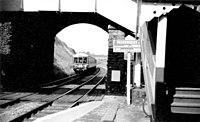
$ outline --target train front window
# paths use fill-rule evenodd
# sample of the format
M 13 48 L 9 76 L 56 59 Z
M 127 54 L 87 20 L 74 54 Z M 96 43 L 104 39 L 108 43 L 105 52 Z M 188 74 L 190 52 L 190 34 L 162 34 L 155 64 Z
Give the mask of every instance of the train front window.
M 74 62 L 77 63 L 78 63 L 78 59 L 76 58 L 74 58 Z
M 87 63 L 87 58 L 85 57 L 83 57 L 83 63 Z
M 79 57 L 79 63 L 82 63 L 82 57 Z

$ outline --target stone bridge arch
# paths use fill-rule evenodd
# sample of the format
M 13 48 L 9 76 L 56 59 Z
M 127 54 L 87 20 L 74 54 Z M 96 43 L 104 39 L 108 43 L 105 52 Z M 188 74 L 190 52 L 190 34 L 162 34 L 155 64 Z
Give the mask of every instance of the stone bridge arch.
M 29 88 L 36 89 L 40 84 L 48 82 L 52 80 L 53 72 L 54 47 L 54 39 L 57 33 L 61 31 L 62 29 L 74 24 L 81 23 L 87 23 L 98 26 L 110 34 L 113 29 L 108 29 L 108 24 L 115 28 L 115 30 L 119 30 L 123 32 L 123 36 L 130 35 L 134 36 L 133 32 L 114 22 L 97 13 L 91 12 L 92 13 L 74 12 L 60 12 L 50 11 L 28 12 L 24 12 L 9 11 L 5 12 L 1 12 L 1 18 L 0 22 L 2 23 L 7 22 L 11 22 L 12 28 L 12 42 L 10 43 L 11 47 L 11 53 L 0 63 L 5 66 L 3 70 L 5 70 L 5 81 L 3 85 L 7 88 L 19 89 L 24 88 Z M 115 60 L 112 56 L 115 54 L 111 54 L 111 57 L 108 60 L 112 59 Z
M 85 23 L 95 25 L 99 27 L 105 31 L 108 32 L 108 26 L 110 25 L 124 32 L 126 36 L 129 35 L 134 36 L 134 33 L 130 30 L 124 27 L 109 19 L 95 12 L 53 12 L 41 11 L 39 12 L 42 17 L 42 21 L 46 21 L 51 20 L 47 23 L 49 24 L 51 23 L 53 27 L 53 32 L 56 33 L 62 30 L 62 29 L 74 24 Z

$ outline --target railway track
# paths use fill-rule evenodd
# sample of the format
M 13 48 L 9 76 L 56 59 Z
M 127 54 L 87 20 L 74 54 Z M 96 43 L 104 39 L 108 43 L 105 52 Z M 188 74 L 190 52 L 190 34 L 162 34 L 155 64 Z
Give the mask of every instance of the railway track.
M 43 94 L 26 95 L 26 97 L 24 97 L 20 98 L 20 102 L 18 104 L 14 105 L 15 107 L 11 106 L 6 109 L 18 108 L 16 110 L 18 114 L 16 116 L 16 112 L 15 111 L 15 116 L 8 121 L 16 122 L 20 122 L 26 119 L 26 121 L 32 121 L 39 117 L 40 117 L 57 112 L 70 108 L 79 104 L 87 101 L 86 98 L 102 81 L 104 77 L 103 78 L 102 71 L 94 76 L 90 75 L 83 79 L 81 84 L 77 84 L 72 88 L 67 88 L 68 87 L 70 86 L 70 84 L 66 85 L 62 83 L 61 84 L 63 85 L 58 84 L 57 83 L 57 87 L 55 87 L 56 85 L 54 84 L 50 84 L 43 86 L 42 94 L 46 90 L 43 89 L 48 89 L 48 94 Z M 92 81 L 94 85 L 89 89 L 85 90 L 83 90 L 83 88 L 86 84 L 91 83 Z M 1 122 L 1 118 L 6 119 L 7 117 L 6 118 L 6 112 L 0 114 L 0 120 Z M 55 91 L 50 94 L 49 95 L 49 91 L 50 87 L 54 89 Z M 62 89 L 64 88 L 66 88 L 67 89 L 63 90 Z M 12 112 L 8 114 L 12 115 Z M 5 114 L 4 118 L 3 116 L 2 118 L 3 114 Z M 53 88 L 57 88 L 57 90 L 56 90 Z M 9 111 L 10 110 L 6 111 L 9 112 Z
M 40 95 L 40 93 L 48 93 L 48 88 L 50 92 L 52 90 L 56 88 L 57 88 L 62 85 L 65 84 L 72 82 L 75 80 L 77 80 L 83 77 L 84 76 L 77 75 L 74 75 L 64 78 L 53 81 L 46 84 L 41 85 L 40 89 L 36 92 L 25 92 L 27 93 L 23 92 L 4 92 L 1 94 L 0 95 L 1 96 L 0 99 L 0 108 L 5 108 L 14 104 L 18 103 L 24 98 L 26 98 L 32 96 Z M 47 87 L 50 86 L 49 88 Z

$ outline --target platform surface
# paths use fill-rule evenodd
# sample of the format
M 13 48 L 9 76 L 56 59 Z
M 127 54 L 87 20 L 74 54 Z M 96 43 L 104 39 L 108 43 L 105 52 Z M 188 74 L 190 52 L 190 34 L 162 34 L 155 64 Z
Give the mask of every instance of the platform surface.
M 130 104 L 132 105 L 127 105 L 125 96 L 114 96 L 108 95 L 107 97 L 106 95 L 102 101 L 96 101 L 82 104 L 73 108 L 66 110 L 53 114 L 40 118 L 39 118 L 33 122 L 150 122 L 150 118 L 146 117 L 146 116 L 142 110 L 142 106 L 140 105 L 136 105 Z

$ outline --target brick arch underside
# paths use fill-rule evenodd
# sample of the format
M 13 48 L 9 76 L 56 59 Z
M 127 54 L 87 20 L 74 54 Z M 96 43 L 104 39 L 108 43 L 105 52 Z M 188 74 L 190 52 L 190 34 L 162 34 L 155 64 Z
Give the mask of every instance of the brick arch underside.
M 59 32 L 64 28 L 71 25 L 81 23 L 87 23 L 95 25 L 99 27 L 108 32 L 108 24 L 120 30 L 124 31 L 126 35 L 132 34 L 133 33 L 129 30 L 108 19 L 97 13 L 85 13 L 81 12 L 73 13 L 68 12 L 64 13 L 47 11 L 41 11 L 39 12 L 0 12 L 0 22 L 2 23 L 7 22 L 11 22 L 12 26 L 12 35 L 10 44 L 11 48 L 11 53 L 8 55 L 1 55 L 1 59 L 0 70 L 4 70 L 2 71 L 6 74 L 4 75 L 1 74 L 1 78 L 2 84 L 4 89 L 9 90 L 18 90 L 16 89 L 25 90 L 36 90 L 41 84 L 46 83 L 52 81 L 53 75 L 53 70 L 54 48 L 54 41 L 55 35 Z

